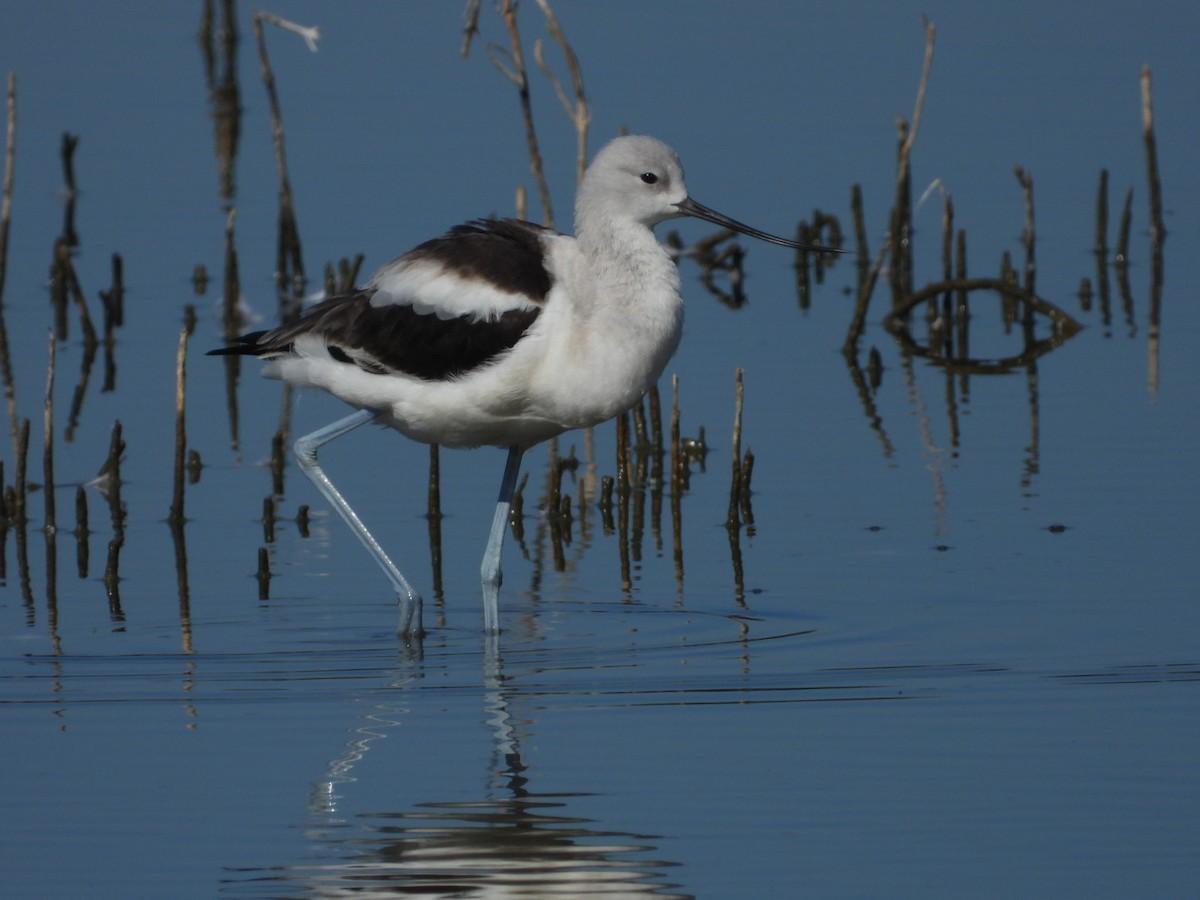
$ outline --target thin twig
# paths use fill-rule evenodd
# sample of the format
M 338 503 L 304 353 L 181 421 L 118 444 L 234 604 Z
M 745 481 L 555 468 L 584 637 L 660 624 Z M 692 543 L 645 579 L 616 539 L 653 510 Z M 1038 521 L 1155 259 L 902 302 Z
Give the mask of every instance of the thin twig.
M 540 39 L 535 42 L 535 60 L 552 85 L 559 100 L 576 130 L 577 142 L 577 183 L 582 181 L 587 163 L 587 138 L 591 115 L 591 108 L 586 98 L 581 69 L 579 62 L 547 0 L 536 0 L 546 18 L 546 29 L 563 51 L 574 93 L 574 103 L 568 97 L 559 80 L 545 62 Z
M 6 324 L 3 315 L 3 295 L 5 278 L 15 160 L 16 106 L 16 86 L 14 74 L 10 73 L 7 80 L 7 111 L 5 167 L 2 196 L 0 203 L 0 372 L 2 376 L 11 437 L 15 442 L 17 435 L 17 409 L 14 379 Z
M 254 15 L 256 19 L 261 19 L 279 27 L 297 34 L 302 37 L 310 51 L 314 53 L 318 51 L 317 42 L 320 38 L 319 26 L 303 26 L 274 14 L 266 12 L 256 11 Z
M 186 442 L 185 405 L 185 388 L 187 345 L 188 332 L 186 328 L 180 332 L 176 361 L 176 385 L 175 404 L 176 412 L 173 478 L 173 495 L 169 518 L 172 523 L 182 522 L 184 518 L 184 491 Z
M 60 152 L 64 175 L 64 189 L 65 199 L 64 224 L 62 238 L 69 247 L 77 247 L 79 242 L 74 226 L 75 210 L 77 195 L 73 163 L 73 157 L 79 141 L 79 136 L 63 132 Z
M 45 513 L 44 529 L 47 534 L 53 534 L 56 529 L 56 514 L 54 496 L 53 440 L 54 436 L 53 419 L 53 394 L 56 364 L 56 342 L 53 330 L 50 330 L 48 342 L 48 359 L 47 376 L 44 399 L 44 421 L 43 490 Z
M 264 20 L 302 35 L 310 48 L 315 51 L 315 42 L 319 30 L 296 25 L 271 14 L 256 12 L 252 18 L 259 52 L 260 67 L 264 86 L 267 92 L 271 114 L 272 131 L 279 188 L 279 212 L 276 275 L 277 283 L 281 290 L 290 282 L 297 297 L 302 291 L 305 280 L 300 241 L 286 161 L 281 111 L 273 73 L 269 62 L 262 24 Z
M 14 483 L 15 505 L 15 520 L 20 523 L 26 522 L 28 487 L 27 467 L 28 463 L 28 449 L 30 437 L 30 423 L 28 418 L 22 418 L 18 424 L 14 451 L 15 461 Z
M 742 493 L 742 465 L 741 442 L 743 399 L 744 395 L 743 378 L 743 370 L 739 366 L 735 373 L 735 413 L 732 437 L 732 468 L 730 494 L 726 523 L 727 527 L 737 527 L 740 522 L 739 515 L 740 501 Z
M 463 41 L 460 51 L 460 57 L 464 59 L 467 57 L 474 35 L 478 33 L 478 23 L 481 6 L 481 0 L 468 0 L 464 13 L 464 18 L 466 22 L 464 29 Z
M 1096 205 L 1095 240 L 1094 253 L 1102 260 L 1106 260 L 1108 251 L 1107 238 L 1108 210 L 1108 169 L 1101 169 L 1098 181 Z
M 1035 238 L 1033 184 L 1032 177 L 1022 166 L 1018 165 L 1014 167 L 1015 174 L 1022 188 L 1025 208 L 1025 222 L 1022 234 L 1022 241 L 1025 252 L 1024 286 L 1029 293 L 1034 293 L 1036 268 L 1035 263 Z
M 895 201 L 889 230 L 894 304 L 899 304 L 912 289 L 912 257 L 911 234 L 912 230 L 911 187 L 911 155 L 919 129 L 932 63 L 936 31 L 934 24 L 923 16 L 922 21 L 926 34 L 924 59 L 911 121 L 907 123 L 898 117 L 899 142 Z
M 97 334 L 87 307 L 86 299 L 69 255 L 65 259 L 64 273 L 67 286 L 79 312 L 83 337 L 84 346 L 90 354 L 94 354 L 98 341 Z
M 1163 220 L 1162 199 L 1156 149 L 1151 86 L 1151 71 L 1149 66 L 1144 66 L 1141 73 L 1141 92 L 1143 131 L 1146 155 L 1150 198 L 1151 236 L 1153 245 L 1160 245 L 1167 234 Z
M 931 70 L 936 32 L 936 26 L 923 15 L 922 24 L 926 32 L 926 42 L 921 75 L 909 130 L 902 152 L 906 165 L 916 139 L 922 117 L 923 107 Z
M 525 128 L 530 158 L 531 169 L 538 191 L 543 214 L 541 224 L 553 228 L 553 215 L 548 187 L 545 178 L 534 124 L 529 85 L 516 19 L 516 6 L 513 0 L 502 0 L 500 13 L 506 24 L 511 46 L 510 51 L 493 45 L 488 46 L 489 59 L 517 87 Z M 510 66 L 501 61 L 501 54 L 506 58 Z
M 7 80 L 7 105 L 5 163 L 2 194 L 0 201 L 0 306 L 2 306 L 6 271 L 7 253 L 11 215 L 11 202 L 13 190 L 15 159 L 16 107 L 16 88 L 15 73 L 9 72 Z

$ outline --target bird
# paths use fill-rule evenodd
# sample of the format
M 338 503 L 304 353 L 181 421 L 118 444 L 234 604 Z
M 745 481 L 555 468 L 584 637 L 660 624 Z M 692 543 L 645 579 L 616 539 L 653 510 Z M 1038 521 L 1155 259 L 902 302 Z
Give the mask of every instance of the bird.
M 596 154 L 576 190 L 574 236 L 512 217 L 475 219 L 416 246 L 380 268 L 363 287 L 321 300 L 290 324 L 244 335 L 209 354 L 238 354 L 264 359 L 263 376 L 328 392 L 356 409 L 352 414 L 297 439 L 293 449 L 301 469 L 369 552 L 394 587 L 400 607 L 399 634 L 419 636 L 423 632 L 420 597 L 317 462 L 321 446 L 371 421 L 394 429 L 411 439 L 454 449 L 494 445 L 508 450 L 498 501 L 480 569 L 485 633 L 498 635 L 502 548 L 523 453 L 566 431 L 594 426 L 627 411 L 659 378 L 680 342 L 684 313 L 678 265 L 653 234 L 654 226 L 677 217 L 695 217 L 772 244 L 812 252 L 841 252 L 838 248 L 800 243 L 760 231 L 706 207 L 689 196 L 678 155 L 662 141 L 643 134 L 615 137 Z

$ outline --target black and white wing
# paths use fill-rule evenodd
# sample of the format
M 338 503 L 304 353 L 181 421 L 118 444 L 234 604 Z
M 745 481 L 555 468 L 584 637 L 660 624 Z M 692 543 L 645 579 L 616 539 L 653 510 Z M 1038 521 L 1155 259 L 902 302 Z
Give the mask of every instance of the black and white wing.
M 525 336 L 541 312 L 553 282 L 545 264 L 546 240 L 554 231 L 515 219 L 488 219 L 457 226 L 443 236 L 425 242 L 383 267 L 363 289 L 323 300 L 290 325 L 244 335 L 236 344 L 211 352 L 217 354 L 242 354 L 270 358 L 296 353 L 298 340 L 309 354 L 322 344 L 331 359 L 379 375 L 401 373 L 430 381 L 461 377 L 509 350 Z

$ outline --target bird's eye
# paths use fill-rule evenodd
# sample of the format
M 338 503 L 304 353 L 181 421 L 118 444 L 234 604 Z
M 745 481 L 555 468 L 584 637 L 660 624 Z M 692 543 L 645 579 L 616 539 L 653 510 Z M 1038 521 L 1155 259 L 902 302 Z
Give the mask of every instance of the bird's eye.
M 649 172 L 644 172 L 640 177 L 645 184 L 651 185 L 657 183 L 658 179 L 657 173 Z

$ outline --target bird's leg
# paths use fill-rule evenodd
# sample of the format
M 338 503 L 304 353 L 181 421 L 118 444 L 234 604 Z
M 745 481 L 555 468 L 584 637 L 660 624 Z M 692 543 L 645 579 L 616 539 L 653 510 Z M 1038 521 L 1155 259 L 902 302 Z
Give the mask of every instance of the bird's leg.
M 325 444 L 376 418 L 378 414 L 371 410 L 363 409 L 300 438 L 295 441 L 294 448 L 298 463 L 304 473 L 333 507 L 372 556 L 391 582 L 397 594 L 400 612 L 398 630 L 401 635 L 422 635 L 422 599 L 395 565 L 324 472 L 318 461 L 317 452 Z
M 484 607 L 484 626 L 487 633 L 494 634 L 499 632 L 498 611 L 498 598 L 502 577 L 501 564 L 502 548 L 508 526 L 509 515 L 523 453 L 521 448 L 513 446 L 509 451 L 492 527 L 481 565 L 481 576 Z

